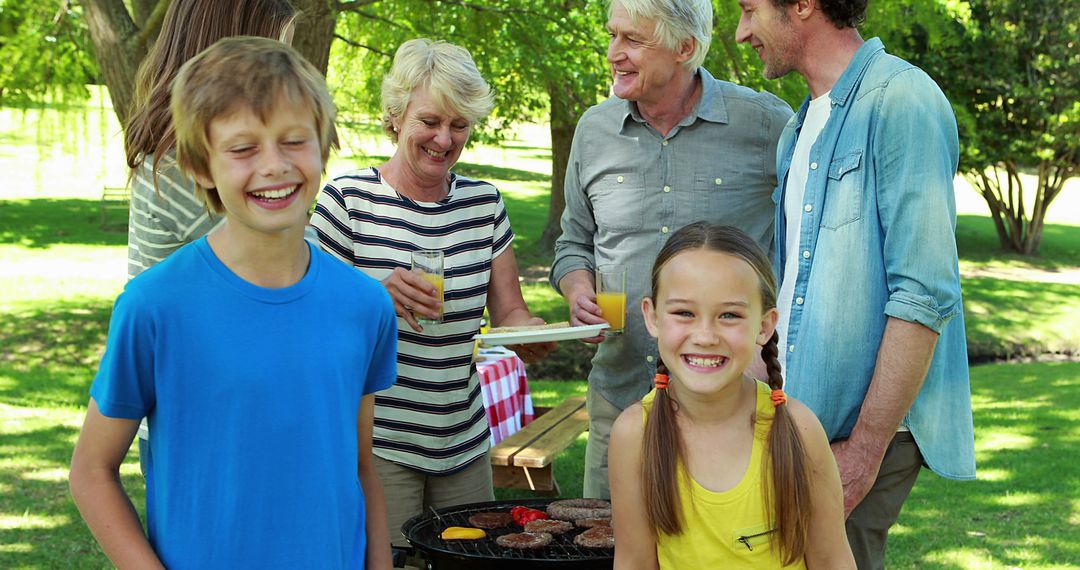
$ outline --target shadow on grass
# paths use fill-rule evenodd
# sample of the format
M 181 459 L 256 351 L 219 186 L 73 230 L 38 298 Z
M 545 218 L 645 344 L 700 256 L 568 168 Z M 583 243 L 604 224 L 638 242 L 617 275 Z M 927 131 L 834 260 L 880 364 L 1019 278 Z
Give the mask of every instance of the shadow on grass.
M 13 244 L 31 248 L 43 248 L 60 244 L 73 244 L 110 246 L 127 245 L 126 223 L 126 211 L 111 210 L 107 218 L 109 231 L 101 231 L 100 201 L 96 200 L 76 199 L 20 199 L 16 200 L 0 200 L 0 244 Z
M 88 398 L 88 387 L 103 353 L 113 301 L 101 299 L 80 300 L 68 300 L 7 313 L 0 323 L 0 401 L 16 406 L 85 406 Z
M 1033 319 L 1045 319 L 1075 310 L 1080 298 L 1080 286 L 1067 284 L 1046 283 L 980 277 L 964 279 L 963 290 L 966 314 L 969 359 L 976 362 L 997 358 L 1019 357 L 1050 353 L 1080 354 L 1080 343 L 1075 335 L 1070 338 L 1068 334 L 1053 334 L 1053 323 L 1033 322 Z
M 898 530 L 890 534 L 888 567 L 919 568 L 983 567 L 989 563 L 994 567 L 1065 567 L 1080 560 L 1080 544 L 1074 500 L 1080 493 L 1080 470 L 1074 458 L 1080 457 L 1080 416 L 1075 411 L 1080 405 L 1080 363 L 1037 363 L 978 366 L 971 369 L 979 478 L 973 482 L 949 481 L 924 470 L 902 513 Z
M 19 417 L 21 426 L 4 431 L 4 461 L 0 470 L 0 485 L 4 490 L 0 503 L 0 517 L 9 520 L 22 520 L 14 525 L 0 527 L 0 544 L 7 545 L 0 554 L 0 568 L 111 568 L 80 516 L 70 496 L 67 480 L 67 472 L 78 428 L 71 425 L 54 425 L 56 413 L 37 417 Z M 145 488 L 141 476 L 132 473 L 129 467 L 121 478 L 139 512 L 145 512 L 144 504 Z M 127 463 L 138 462 L 136 452 L 132 452 L 127 459 Z
M 957 222 L 957 246 L 962 260 L 978 262 L 994 261 L 1015 265 L 1051 270 L 1063 267 L 1080 267 L 1080 226 L 1049 224 L 1044 227 L 1044 235 L 1037 256 L 1028 256 L 1007 252 L 1001 249 L 993 222 L 989 217 L 972 215 L 959 215 Z

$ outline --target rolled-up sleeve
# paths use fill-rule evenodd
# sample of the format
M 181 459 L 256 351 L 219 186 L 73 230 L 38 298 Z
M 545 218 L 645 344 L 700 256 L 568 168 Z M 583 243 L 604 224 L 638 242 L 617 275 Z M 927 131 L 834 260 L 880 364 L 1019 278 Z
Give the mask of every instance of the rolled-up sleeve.
M 597 227 L 592 206 L 580 179 L 580 167 L 584 143 L 583 141 L 585 128 L 580 122 L 574 136 L 564 183 L 565 207 L 560 220 L 562 234 L 556 242 L 554 259 L 549 276 L 552 287 L 561 294 L 559 283 L 563 277 L 574 270 L 585 269 L 591 270 L 594 266 L 594 238 Z
M 883 237 L 884 260 L 889 292 L 885 312 L 888 316 L 922 324 L 939 334 L 947 322 L 962 311 L 955 233 L 955 199 L 953 183 L 959 156 L 957 128 L 947 100 L 940 90 L 925 90 L 928 78 L 918 69 L 909 69 L 895 75 L 883 89 L 879 106 L 881 115 L 875 131 L 874 158 L 877 164 L 877 197 Z

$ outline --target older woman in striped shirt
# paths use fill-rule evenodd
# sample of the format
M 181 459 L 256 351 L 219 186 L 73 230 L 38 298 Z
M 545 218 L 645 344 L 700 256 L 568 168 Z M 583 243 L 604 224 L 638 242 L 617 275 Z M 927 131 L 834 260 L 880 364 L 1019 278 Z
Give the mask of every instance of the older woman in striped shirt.
M 521 295 L 517 265 L 511 246 L 514 236 L 500 192 L 490 184 L 451 173 L 475 123 L 492 110 L 491 91 L 466 49 L 444 42 L 417 38 L 401 45 L 382 87 L 383 128 L 398 147 L 387 163 L 345 173 L 328 182 L 320 195 L 312 222 L 324 249 L 382 282 L 393 298 L 399 319 L 398 376 L 395 386 L 377 395 L 374 446 L 378 471 L 387 496 L 390 529 L 396 545 L 407 544 L 397 531 L 407 519 L 428 508 L 493 500 L 487 423 L 472 355 L 473 340 L 486 307 L 494 326 L 543 324 L 542 320 L 531 315 Z M 434 286 L 409 270 L 412 251 L 438 250 L 444 253 L 444 301 L 440 307 Z M 549 343 L 521 347 L 526 359 L 542 357 L 554 347 Z M 437 317 L 442 314 L 441 322 L 419 324 L 415 315 Z

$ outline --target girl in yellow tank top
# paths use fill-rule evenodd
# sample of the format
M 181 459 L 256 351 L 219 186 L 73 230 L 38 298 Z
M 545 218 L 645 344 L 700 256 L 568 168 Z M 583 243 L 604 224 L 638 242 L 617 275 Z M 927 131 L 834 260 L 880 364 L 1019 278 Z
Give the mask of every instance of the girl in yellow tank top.
M 608 455 L 616 545 L 615 568 L 712 569 L 745 568 L 856 568 L 844 531 L 843 495 L 836 464 L 821 425 L 805 406 L 785 398 L 777 355 L 775 283 L 766 254 L 740 230 L 698 222 L 675 232 L 661 250 L 652 270 L 652 295 L 642 301 L 642 310 L 649 333 L 657 339 L 660 358 L 655 389 L 621 414 L 613 427 Z M 759 352 L 768 370 L 768 383 L 757 381 L 745 374 Z

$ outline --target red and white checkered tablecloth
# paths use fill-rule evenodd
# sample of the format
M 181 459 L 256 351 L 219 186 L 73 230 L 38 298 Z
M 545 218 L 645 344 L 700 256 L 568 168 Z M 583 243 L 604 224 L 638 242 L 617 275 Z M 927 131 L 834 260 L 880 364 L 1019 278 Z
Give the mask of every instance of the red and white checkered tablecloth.
M 524 363 L 516 354 L 506 349 L 495 351 L 484 351 L 485 360 L 476 363 L 480 381 L 482 396 L 491 432 L 491 442 L 493 446 L 518 431 L 534 419 L 534 409 L 528 385 Z

